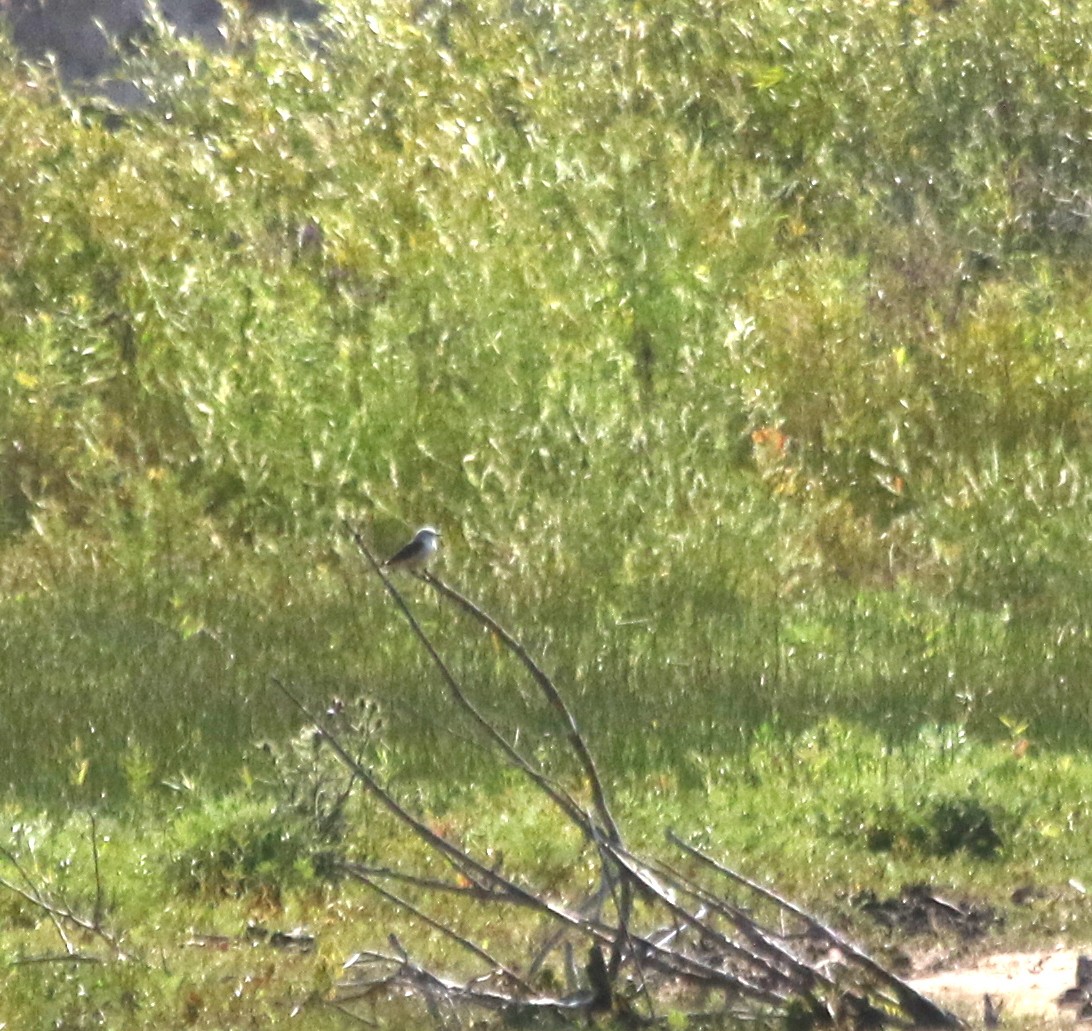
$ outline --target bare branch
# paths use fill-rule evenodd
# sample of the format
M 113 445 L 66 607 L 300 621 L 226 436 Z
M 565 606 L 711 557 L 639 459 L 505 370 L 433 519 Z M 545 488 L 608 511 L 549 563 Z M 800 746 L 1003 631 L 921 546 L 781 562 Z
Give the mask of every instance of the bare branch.
M 729 952 L 734 952 L 762 966 L 773 975 L 787 977 L 789 972 L 797 978 L 796 985 L 810 989 L 817 983 L 829 988 L 835 986 L 829 978 L 813 966 L 804 962 L 778 943 L 770 933 L 762 929 L 746 912 L 714 894 L 662 861 L 646 863 L 659 876 L 670 881 L 674 887 L 700 903 L 707 912 L 718 913 L 730 921 L 756 952 L 750 951 L 734 943 L 729 943 Z
M 904 981 L 889 971 L 834 930 L 777 893 L 718 862 L 700 850 L 690 845 L 669 830 L 667 834 L 668 840 L 701 863 L 776 905 L 799 919 L 814 932 L 895 992 L 901 1006 L 916 1021 L 929 1027 L 963 1027 L 959 1019 L 920 994 Z
M 347 767 L 356 773 L 364 787 L 394 816 L 437 852 L 446 857 L 470 880 L 497 889 L 504 902 L 533 909 L 608 944 L 613 941 L 613 930 L 598 923 L 586 920 L 558 905 L 538 896 L 496 870 L 475 859 L 466 852 L 438 834 L 406 809 L 379 783 L 371 772 L 352 757 L 334 734 L 311 716 L 306 707 L 278 678 L 273 678 L 273 682 L 305 716 L 313 722 L 335 753 Z
M 594 840 L 596 833 L 593 821 L 574 798 L 553 782 L 518 751 L 480 712 L 470 700 L 423 630 L 399 592 L 369 549 L 358 531 L 346 522 L 345 527 L 358 549 L 370 564 L 440 673 L 454 701 L 502 752 L 510 763 L 534 781 L 577 826 L 585 835 Z
M 430 878 L 382 867 L 374 867 L 348 860 L 337 860 L 334 864 L 334 868 L 340 870 L 357 879 L 385 879 L 396 880 L 413 886 L 452 894 L 480 901 L 497 901 L 503 898 L 496 890 L 472 883 L 464 885 L 435 878 Z
M 47 914 L 57 930 L 68 955 L 74 958 L 77 954 L 63 930 L 62 923 L 69 923 L 101 939 L 112 949 L 118 959 L 126 958 L 125 954 L 117 940 L 100 925 L 93 920 L 80 916 L 67 907 L 56 903 L 47 898 L 39 889 L 26 890 L 1 877 L 0 887 L 16 894 L 32 905 L 40 909 Z M 17 866 L 14 856 L 5 848 L 0 848 L 0 853 Z
M 104 908 L 103 901 L 104 896 L 99 859 L 96 816 L 93 810 L 89 814 L 92 856 L 95 881 L 95 901 L 93 913 L 93 921 L 96 926 L 100 926 L 102 921 Z
M 97 964 L 105 962 L 101 957 L 76 952 L 66 953 L 59 955 L 49 955 L 20 958 L 10 961 L 9 966 L 13 967 L 39 965 L 58 963 L 76 963 Z
M 488 952 L 447 925 L 423 912 L 419 907 L 383 887 L 378 882 L 359 871 L 350 869 L 350 873 L 353 877 L 366 885 L 386 900 L 410 913 L 415 917 L 455 942 L 478 958 L 489 964 L 503 975 L 511 982 L 527 992 L 532 991 L 530 985 L 518 974 Z
M 43 909 L 53 926 L 65 949 L 67 954 L 71 955 L 75 953 L 74 947 L 68 938 L 59 917 L 48 906 L 44 906 L 39 898 L 32 880 L 23 868 L 15 854 L 6 848 L 0 846 L 0 854 L 12 864 L 28 886 L 28 890 L 24 890 L 0 877 L 0 886 L 19 895 L 36 907 Z
M 596 809 L 609 840 L 621 843 L 620 832 L 611 812 L 597 766 L 571 711 L 551 679 L 537 664 L 520 642 L 495 619 L 466 597 L 432 573 L 426 573 L 424 578 L 440 593 L 457 604 L 505 644 L 525 666 L 553 709 L 559 714 L 565 724 L 570 743 L 584 770 L 593 794 Z
M 568 705 L 552 680 L 533 659 L 521 643 L 494 618 L 464 595 L 427 570 L 423 577 L 442 595 L 455 603 L 504 643 L 526 668 L 552 708 L 558 713 L 565 725 L 568 740 L 584 772 L 592 792 L 594 806 L 607 841 L 618 846 L 622 845 L 621 834 L 611 811 L 604 786 L 591 752 Z M 614 900 L 620 934 L 608 963 L 608 974 L 612 980 L 617 976 L 621 961 L 623 945 L 628 945 L 632 953 L 632 943 L 628 942 L 628 927 L 633 905 L 630 882 L 624 879 L 618 884 L 605 867 L 604 872 Z M 599 827 L 596 827 L 595 842 L 600 843 Z M 609 857 L 601 851 L 605 860 Z
M 565 724 L 570 744 L 576 754 L 591 788 L 599 824 L 595 822 L 571 796 L 547 778 L 541 770 L 530 763 L 471 703 L 430 642 L 399 593 L 358 532 L 346 522 L 345 527 L 357 547 L 380 578 L 441 673 L 455 700 L 502 750 L 510 762 L 532 779 L 566 814 L 589 839 L 598 844 L 605 834 L 608 841 L 621 846 L 621 836 L 608 804 L 605 791 L 594 760 L 570 710 L 554 684 L 519 642 L 493 618 L 463 595 L 428 573 L 422 577 L 443 595 L 453 601 L 494 634 L 520 659 L 542 691 L 550 705 L 560 714 Z M 621 950 L 628 937 L 628 923 L 632 907 L 631 886 L 624 880 L 618 887 L 611 882 L 620 934 L 615 939 L 609 964 L 610 976 L 616 976 L 621 962 Z

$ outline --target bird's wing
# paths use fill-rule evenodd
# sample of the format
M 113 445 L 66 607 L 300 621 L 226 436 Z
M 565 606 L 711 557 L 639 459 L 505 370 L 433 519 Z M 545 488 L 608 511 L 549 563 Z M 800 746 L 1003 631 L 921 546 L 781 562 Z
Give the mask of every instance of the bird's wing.
M 405 545 L 398 551 L 384 562 L 385 566 L 404 562 L 414 557 L 420 551 L 420 545 L 418 541 L 414 540 Z

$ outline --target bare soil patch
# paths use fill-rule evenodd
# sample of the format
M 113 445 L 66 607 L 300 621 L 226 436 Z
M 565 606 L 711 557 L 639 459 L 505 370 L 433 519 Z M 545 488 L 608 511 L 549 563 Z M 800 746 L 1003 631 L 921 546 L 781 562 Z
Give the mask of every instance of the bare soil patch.
M 1042 951 L 992 954 L 980 957 L 972 962 L 910 980 L 915 989 L 951 1010 L 974 1020 L 976 1026 L 982 1026 L 984 1010 L 983 996 L 989 995 L 995 1004 L 1001 1007 L 1002 1026 L 1012 1026 L 1019 1021 L 1030 1027 L 1054 1028 L 1073 1026 L 1082 1006 L 1072 991 L 1075 1005 L 1059 1006 L 1059 1000 L 1077 985 L 1078 956 L 1092 952 L 1092 945 L 1083 949 L 1064 947 Z

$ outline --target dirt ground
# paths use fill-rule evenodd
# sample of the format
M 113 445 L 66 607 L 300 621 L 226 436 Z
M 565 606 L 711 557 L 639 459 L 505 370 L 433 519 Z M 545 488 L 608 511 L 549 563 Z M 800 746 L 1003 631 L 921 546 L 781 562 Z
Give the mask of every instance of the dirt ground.
M 971 1021 L 974 1027 L 984 1027 L 984 996 L 989 994 L 995 1005 L 1000 1005 L 1000 1027 L 1063 1028 L 1075 1026 L 1079 1006 L 1058 1007 L 1059 997 L 1076 986 L 1077 956 L 1092 954 L 1092 946 L 1083 949 L 1065 948 L 1037 952 L 994 954 L 981 957 L 972 963 L 912 979 L 913 986 L 937 1002 Z

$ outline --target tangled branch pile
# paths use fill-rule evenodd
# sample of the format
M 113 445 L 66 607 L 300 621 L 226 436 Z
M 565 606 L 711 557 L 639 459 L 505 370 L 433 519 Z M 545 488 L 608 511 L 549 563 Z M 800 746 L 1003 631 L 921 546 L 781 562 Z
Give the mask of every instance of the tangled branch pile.
M 661 1023 L 667 1010 L 694 1020 L 787 1020 L 790 1027 L 958 1027 L 960 1022 L 815 917 L 667 830 L 673 861 L 639 855 L 626 846 L 589 747 L 558 689 L 515 638 L 473 602 L 430 573 L 421 580 L 491 633 L 518 658 L 562 723 L 587 787 L 587 804 L 561 785 L 481 713 L 460 685 L 358 533 L 349 528 L 357 547 L 374 569 L 439 672 L 452 704 L 477 727 L 484 743 L 532 781 L 585 839 L 597 858 L 594 881 L 583 899 L 569 901 L 479 858 L 441 834 L 403 805 L 328 725 L 316 724 L 325 741 L 376 802 L 422 842 L 453 871 L 450 879 L 421 876 L 342 860 L 341 870 L 459 946 L 477 968 L 473 976 L 455 978 L 414 960 L 393 934 L 388 951 L 362 950 L 348 961 L 338 1000 L 345 1006 L 388 994 L 421 999 L 438 1025 L 467 1007 L 493 1011 L 511 1022 L 541 1014 L 572 1021 L 606 1013 L 637 1025 Z M 420 907 L 421 892 L 454 895 L 498 911 L 531 911 L 548 927 L 531 954 L 507 959 Z M 561 956 L 565 979 L 545 975 L 547 962 L 553 956 Z M 413 887 L 414 900 L 398 892 Z M 284 692 L 306 712 L 291 691 Z

